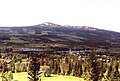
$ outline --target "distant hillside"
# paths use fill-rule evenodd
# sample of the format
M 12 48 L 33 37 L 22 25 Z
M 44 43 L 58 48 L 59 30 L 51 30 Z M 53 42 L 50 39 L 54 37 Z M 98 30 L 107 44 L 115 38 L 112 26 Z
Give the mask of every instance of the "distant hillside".
M 70 26 L 68 25 L 64 26 L 56 24 L 50 23 L 51 22 L 46 22 L 41 24 L 33 26 L 16 27 L 0 27 L 0 39 L 3 40 L 12 40 L 8 37 L 14 35 L 18 35 L 22 37 L 20 39 L 23 41 L 31 41 L 31 40 L 36 42 L 51 43 L 58 43 L 67 45 L 75 47 L 76 45 L 76 47 L 81 45 L 86 46 L 94 46 L 92 45 L 101 46 L 106 46 L 119 47 L 120 45 L 120 33 L 111 31 L 98 29 L 93 27 L 83 26 Z M 27 37 L 27 38 L 25 37 L 26 35 Z

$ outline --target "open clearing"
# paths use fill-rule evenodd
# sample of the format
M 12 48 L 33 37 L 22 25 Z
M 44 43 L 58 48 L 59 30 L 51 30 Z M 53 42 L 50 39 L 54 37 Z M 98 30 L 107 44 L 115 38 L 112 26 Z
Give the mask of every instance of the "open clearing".
M 84 81 L 83 78 L 73 77 L 75 76 L 70 76 L 56 75 L 51 75 L 51 77 L 43 77 L 42 75 L 41 80 L 42 81 Z M 12 81 L 28 81 L 27 75 L 28 76 L 26 72 L 21 72 L 23 73 L 14 73 L 13 76 L 14 77 Z M 1 79 L 0 77 L 0 81 L 3 81 Z

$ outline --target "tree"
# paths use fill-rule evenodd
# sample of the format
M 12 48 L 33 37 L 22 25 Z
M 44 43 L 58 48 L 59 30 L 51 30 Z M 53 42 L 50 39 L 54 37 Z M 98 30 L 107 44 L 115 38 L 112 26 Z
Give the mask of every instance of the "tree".
M 118 64 L 119 60 L 118 62 L 117 58 L 116 56 L 113 62 L 112 69 L 111 76 L 110 76 L 112 81 L 119 81 L 120 79 L 119 66 L 119 62 Z
M 40 74 L 41 74 L 40 69 L 40 64 L 37 59 L 36 57 L 33 57 L 30 63 L 28 74 L 30 76 L 28 77 L 30 81 L 41 81 Z
M 89 81 L 98 81 L 99 77 L 99 72 L 100 74 L 99 69 L 97 59 L 94 51 L 92 51 L 89 55 L 89 56 L 86 62 L 87 64 L 87 75 L 88 73 L 87 78 L 86 80 Z
M 13 75 L 12 71 L 7 71 L 4 73 L 2 73 L 2 77 L 1 75 L 2 81 L 12 81 L 13 77 Z

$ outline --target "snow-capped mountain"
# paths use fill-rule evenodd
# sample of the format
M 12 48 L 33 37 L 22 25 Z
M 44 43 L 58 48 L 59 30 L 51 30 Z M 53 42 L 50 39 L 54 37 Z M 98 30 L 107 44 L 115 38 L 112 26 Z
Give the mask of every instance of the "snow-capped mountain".
M 120 33 L 106 30 L 98 29 L 93 27 L 85 26 L 72 26 L 68 25 L 62 26 L 64 25 L 55 24 L 50 22 L 46 22 L 44 23 L 32 26 L 16 27 L 0 27 L 0 35 L 20 35 L 24 36 L 24 35 L 26 36 L 31 35 L 38 36 L 37 40 L 40 40 L 44 42 L 57 42 L 67 44 L 74 44 L 76 43 L 77 45 L 82 44 L 90 45 L 91 44 L 90 42 L 94 40 L 95 40 L 97 45 L 110 45 L 117 44 L 118 47 L 120 43 Z

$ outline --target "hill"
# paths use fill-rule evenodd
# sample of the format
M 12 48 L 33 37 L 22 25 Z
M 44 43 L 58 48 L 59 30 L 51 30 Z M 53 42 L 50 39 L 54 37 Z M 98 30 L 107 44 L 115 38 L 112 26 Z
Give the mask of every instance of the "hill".
M 7 42 L 7 45 L 18 44 L 38 43 L 43 44 L 41 43 L 46 44 L 51 46 L 55 46 L 57 45 L 63 47 L 65 46 L 73 48 L 86 47 L 90 47 L 94 45 L 98 47 L 120 47 L 120 33 L 118 32 L 111 31 L 107 30 L 99 29 L 93 27 L 85 26 L 70 26 L 68 25 L 64 26 L 48 22 L 43 23 L 38 25 L 31 26 L 13 27 L 0 27 L 0 41 L 2 44 L 6 44 Z

